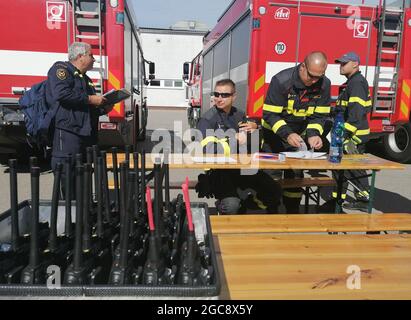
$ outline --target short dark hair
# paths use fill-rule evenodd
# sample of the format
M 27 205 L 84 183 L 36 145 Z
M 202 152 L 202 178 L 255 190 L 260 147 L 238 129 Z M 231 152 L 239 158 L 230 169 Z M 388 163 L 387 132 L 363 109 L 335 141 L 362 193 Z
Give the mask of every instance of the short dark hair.
M 233 94 L 236 90 L 236 87 L 234 82 L 230 79 L 220 79 L 222 80 L 217 81 L 215 85 L 215 87 L 220 86 L 228 85 L 232 87 L 233 90 Z

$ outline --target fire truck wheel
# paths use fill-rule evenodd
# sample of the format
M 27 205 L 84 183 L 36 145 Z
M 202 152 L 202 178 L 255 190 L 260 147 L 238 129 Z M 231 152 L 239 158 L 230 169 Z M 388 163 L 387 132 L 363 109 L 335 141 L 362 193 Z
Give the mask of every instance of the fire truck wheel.
M 387 155 L 395 161 L 401 162 L 403 163 L 411 161 L 411 124 L 408 123 L 403 125 L 397 126 L 396 131 L 388 135 L 384 136 L 383 141 L 385 151 Z

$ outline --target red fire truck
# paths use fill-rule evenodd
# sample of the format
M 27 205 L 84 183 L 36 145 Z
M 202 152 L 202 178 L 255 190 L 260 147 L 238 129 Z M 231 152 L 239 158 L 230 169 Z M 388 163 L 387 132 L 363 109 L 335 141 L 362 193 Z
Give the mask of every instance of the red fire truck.
M 189 92 L 189 107 L 187 110 L 187 115 L 189 126 L 195 128 L 200 117 L 201 104 L 202 96 L 201 89 L 202 91 L 201 80 L 201 69 L 203 60 L 202 51 L 189 63 L 184 63 L 184 74 L 183 78 L 186 82 L 188 86 Z
M 0 152 L 13 152 L 27 144 L 23 115 L 18 108 L 18 100 L 22 93 L 33 85 L 45 79 L 49 68 L 58 60 L 67 61 L 67 51 L 69 44 L 75 41 L 91 43 L 93 54 L 96 60 L 94 67 L 88 74 L 92 79 L 98 92 L 105 92 L 112 89 L 126 88 L 132 93 L 132 97 L 124 102 L 116 104 L 108 116 L 101 117 L 99 125 L 99 140 L 103 146 L 134 144 L 145 135 L 145 126 L 147 119 L 147 112 L 144 87 L 147 83 L 145 67 L 148 62 L 150 69 L 149 80 L 154 78 L 154 64 L 144 58 L 132 8 L 126 0 L 16 0 L 12 1 L 0 1 L 0 85 Z
M 321 50 L 327 54 L 329 63 L 326 74 L 331 79 L 333 99 L 337 98 L 340 85 L 347 79 L 339 74 L 339 65 L 333 61 L 347 51 L 355 51 L 360 55 L 362 72 L 369 82 L 373 103 L 369 119 L 372 137 L 382 139 L 385 150 L 391 158 L 403 162 L 411 160 L 411 131 L 410 118 L 411 96 L 411 12 L 409 1 L 404 0 L 388 5 L 383 0 L 377 5 L 358 0 L 359 5 L 334 3 L 328 1 L 278 0 L 274 2 L 266 0 L 234 0 L 219 19 L 217 24 L 204 39 L 204 47 L 202 52 L 201 83 L 201 112 L 205 112 L 210 106 L 210 94 L 216 81 L 223 78 L 231 78 L 237 84 L 237 97 L 236 106 L 244 110 L 249 117 L 261 118 L 265 94 L 272 76 L 283 69 L 294 66 L 303 60 L 305 55 L 314 50 Z M 193 87 L 199 79 L 193 73 L 190 82 Z

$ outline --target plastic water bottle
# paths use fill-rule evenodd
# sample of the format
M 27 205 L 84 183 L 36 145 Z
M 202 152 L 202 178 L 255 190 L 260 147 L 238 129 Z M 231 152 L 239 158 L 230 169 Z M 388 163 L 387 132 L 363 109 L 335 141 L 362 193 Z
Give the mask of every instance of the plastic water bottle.
M 343 155 L 343 151 L 344 127 L 344 116 L 342 111 L 338 111 L 336 115 L 333 126 L 331 134 L 331 141 L 328 160 L 333 163 L 340 163 Z

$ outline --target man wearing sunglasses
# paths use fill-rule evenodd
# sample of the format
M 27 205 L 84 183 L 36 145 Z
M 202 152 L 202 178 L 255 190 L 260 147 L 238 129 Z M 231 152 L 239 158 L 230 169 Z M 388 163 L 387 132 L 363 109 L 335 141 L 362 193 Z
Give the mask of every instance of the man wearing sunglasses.
M 327 58 L 323 52 L 312 52 L 305 57 L 304 62 L 294 67 L 286 69 L 273 76 L 268 89 L 263 108 L 263 117 L 262 121 L 264 142 L 262 147 L 263 151 L 276 153 L 284 151 L 295 151 L 303 146 L 305 140 L 311 149 L 321 149 L 323 145 L 322 138 L 325 122 L 330 114 L 330 81 L 325 75 L 327 64 Z M 288 213 L 298 213 L 302 194 L 302 189 L 287 189 L 283 194 L 283 202 Z M 284 178 L 302 177 L 302 171 L 285 170 Z
M 235 85 L 233 81 L 229 79 L 224 79 L 216 82 L 215 89 L 212 94 L 215 105 L 202 116 L 199 121 L 197 127 L 201 131 L 202 137 L 201 144 L 206 153 L 223 153 L 225 156 L 246 151 L 250 153 L 250 146 L 251 134 L 256 134 L 257 123 L 247 119 L 244 113 L 233 106 L 236 96 Z M 280 201 L 281 190 L 280 185 L 262 171 L 258 171 L 255 175 L 241 175 L 240 170 L 210 170 L 204 175 L 200 175 L 198 184 L 196 189 L 200 197 L 213 195 L 217 200 L 217 208 L 220 213 L 225 214 L 234 214 L 239 212 L 241 205 L 240 195 L 238 193 L 238 189 L 246 190 L 251 188 L 255 193 L 255 202 L 268 213 L 276 213 L 278 205 Z

